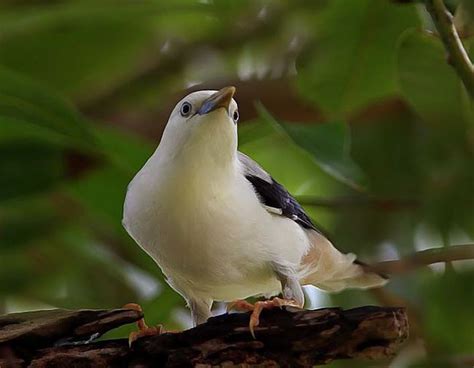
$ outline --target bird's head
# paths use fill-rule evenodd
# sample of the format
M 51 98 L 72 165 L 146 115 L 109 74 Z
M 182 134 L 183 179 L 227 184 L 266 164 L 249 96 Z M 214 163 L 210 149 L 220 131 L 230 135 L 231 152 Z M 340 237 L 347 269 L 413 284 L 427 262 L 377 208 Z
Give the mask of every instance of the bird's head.
M 237 123 L 239 116 L 237 104 L 233 98 L 236 88 L 231 86 L 222 88 L 218 91 L 208 90 L 193 92 L 185 97 L 176 105 L 171 114 L 164 132 L 160 145 L 161 149 L 166 150 L 168 155 L 177 156 L 190 154 L 195 155 L 209 155 L 217 159 L 224 159 L 235 156 L 237 149 Z

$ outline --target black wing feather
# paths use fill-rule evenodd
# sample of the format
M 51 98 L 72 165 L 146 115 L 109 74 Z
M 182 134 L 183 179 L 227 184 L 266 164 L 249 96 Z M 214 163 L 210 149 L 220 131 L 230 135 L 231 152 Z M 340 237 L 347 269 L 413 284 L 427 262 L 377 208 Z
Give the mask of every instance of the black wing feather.
M 294 199 L 284 187 L 272 178 L 270 177 L 271 182 L 268 181 L 258 176 L 247 173 L 245 176 L 247 180 L 251 183 L 264 205 L 278 209 L 281 209 L 282 215 L 293 220 L 305 228 L 317 230 L 311 220 L 304 211 L 300 204 Z

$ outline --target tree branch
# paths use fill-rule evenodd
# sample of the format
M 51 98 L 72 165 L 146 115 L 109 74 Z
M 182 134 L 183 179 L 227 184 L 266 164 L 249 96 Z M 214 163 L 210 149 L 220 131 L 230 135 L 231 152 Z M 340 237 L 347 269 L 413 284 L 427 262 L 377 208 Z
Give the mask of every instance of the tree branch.
M 104 326 L 111 327 L 111 319 L 117 322 L 121 317 L 126 323 L 141 317 L 136 312 L 128 310 L 100 311 L 62 311 L 34 312 L 0 317 L 0 368 L 33 367 L 37 368 L 78 366 L 85 367 L 179 367 L 195 366 L 206 367 L 234 367 L 239 366 L 258 367 L 310 367 L 316 364 L 325 364 L 335 359 L 380 359 L 394 354 L 408 335 L 408 323 L 404 308 L 388 308 L 368 306 L 347 310 L 332 308 L 309 311 L 289 308 L 266 311 L 262 313 L 260 325 L 255 329 L 257 340 L 252 339 L 248 328 L 249 314 L 226 314 L 212 318 L 206 324 L 178 333 L 145 337 L 137 340 L 130 349 L 126 339 L 89 342 L 90 338 L 104 333 Z M 27 321 L 33 322 L 29 331 Z
M 449 63 L 453 66 L 463 83 L 472 100 L 474 98 L 474 68 L 464 47 L 461 41 L 453 22 L 453 17 L 449 11 L 445 6 L 443 0 L 426 0 L 426 7 L 431 16 L 448 54 Z
M 474 244 L 464 244 L 462 245 L 455 245 L 439 248 L 433 248 L 420 251 L 399 260 L 385 261 L 371 265 L 370 268 L 377 272 L 385 274 L 401 274 L 409 272 L 415 269 L 435 263 L 474 259 Z

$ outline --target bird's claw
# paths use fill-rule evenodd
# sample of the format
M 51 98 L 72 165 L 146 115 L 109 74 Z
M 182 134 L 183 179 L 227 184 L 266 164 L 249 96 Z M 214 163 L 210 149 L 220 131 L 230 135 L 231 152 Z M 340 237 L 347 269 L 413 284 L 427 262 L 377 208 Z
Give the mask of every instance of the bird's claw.
M 164 331 L 162 325 L 158 325 L 154 327 L 147 327 L 143 329 L 136 331 L 131 332 L 128 338 L 129 347 L 131 347 L 134 342 L 138 339 L 145 336 L 151 336 L 160 335 L 165 332 Z
M 226 309 L 227 313 L 228 313 L 233 310 L 235 311 L 242 312 L 246 312 L 253 311 L 254 309 L 254 305 L 250 303 L 245 300 L 237 300 L 230 303 L 228 303 Z
M 255 327 L 259 326 L 260 320 L 259 320 L 261 312 L 265 309 L 270 309 L 278 307 L 289 306 L 300 308 L 301 307 L 296 301 L 292 300 L 277 298 L 272 298 L 274 299 L 263 301 L 257 301 L 254 305 L 244 300 L 238 300 L 228 304 L 227 311 L 233 310 L 249 312 L 250 311 L 252 312 L 250 317 L 249 324 L 249 329 L 251 334 L 254 339 L 256 339 L 255 332 Z
M 165 332 L 162 325 L 158 325 L 153 327 L 149 327 L 145 322 L 143 317 L 137 322 L 138 331 L 131 332 L 128 339 L 129 347 L 131 347 L 134 342 L 138 339 L 142 337 L 147 336 L 159 335 Z M 139 312 L 143 312 L 142 308 L 140 305 L 133 303 L 129 303 L 123 306 L 124 309 L 130 309 L 135 310 Z

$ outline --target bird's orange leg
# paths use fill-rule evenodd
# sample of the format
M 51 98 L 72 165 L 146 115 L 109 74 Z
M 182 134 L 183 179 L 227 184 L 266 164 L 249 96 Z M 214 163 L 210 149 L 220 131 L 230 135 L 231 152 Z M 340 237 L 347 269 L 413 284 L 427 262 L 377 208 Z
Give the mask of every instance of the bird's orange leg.
M 228 303 L 226 308 L 227 312 L 229 312 L 233 310 L 240 312 L 246 312 L 253 311 L 254 309 L 254 305 L 250 303 L 245 300 L 235 300 L 235 301 Z
M 300 308 L 302 307 L 295 301 L 276 297 L 270 300 L 258 301 L 254 304 L 252 304 L 244 300 L 238 300 L 228 304 L 227 311 L 233 310 L 242 311 L 252 311 L 250 318 L 249 325 L 249 329 L 252 336 L 255 340 L 255 335 L 254 328 L 259 325 L 259 318 L 262 310 L 266 309 L 270 309 L 278 307 L 289 306 Z
M 129 346 L 140 337 L 147 336 L 159 335 L 165 332 L 162 325 L 160 325 L 153 327 L 149 327 L 145 322 L 144 318 L 140 318 L 137 322 L 138 331 L 134 331 L 130 333 L 128 340 L 129 342 Z M 142 308 L 140 305 L 133 303 L 129 303 L 123 306 L 124 309 L 130 309 L 138 311 L 143 312 Z

